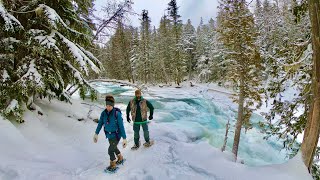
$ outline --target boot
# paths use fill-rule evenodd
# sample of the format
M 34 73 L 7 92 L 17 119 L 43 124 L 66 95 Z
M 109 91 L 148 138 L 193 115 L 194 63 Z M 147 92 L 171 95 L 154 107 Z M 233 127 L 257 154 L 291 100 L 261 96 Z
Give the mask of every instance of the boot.
M 131 146 L 131 150 L 137 150 L 139 148 L 140 144 L 140 141 L 138 145 L 136 143 L 132 148 Z
M 115 159 L 114 161 L 110 161 L 110 167 L 109 165 L 106 169 L 110 171 L 112 171 L 116 170 L 117 167 L 115 166 L 117 165 L 116 162 L 117 162 Z
M 117 155 L 117 159 L 118 158 L 116 162 L 116 164 L 119 164 L 117 165 L 122 164 L 123 164 L 124 159 L 122 155 L 121 154 L 121 153 Z
M 149 140 L 147 143 L 146 141 L 143 145 L 146 147 L 150 147 L 152 144 Z

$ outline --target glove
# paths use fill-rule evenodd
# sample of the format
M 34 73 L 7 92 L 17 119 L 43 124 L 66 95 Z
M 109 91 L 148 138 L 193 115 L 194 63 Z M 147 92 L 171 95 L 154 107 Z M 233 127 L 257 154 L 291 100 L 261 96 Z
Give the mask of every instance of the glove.
M 126 148 L 127 142 L 126 138 L 125 140 L 124 138 L 122 144 L 123 144 L 123 148 Z
M 127 122 L 130 123 L 131 121 L 130 117 L 127 117 Z
M 152 120 L 153 118 L 153 116 L 149 116 L 149 120 Z
M 98 139 L 98 135 L 96 134 L 95 133 L 93 139 L 94 143 L 97 143 Z

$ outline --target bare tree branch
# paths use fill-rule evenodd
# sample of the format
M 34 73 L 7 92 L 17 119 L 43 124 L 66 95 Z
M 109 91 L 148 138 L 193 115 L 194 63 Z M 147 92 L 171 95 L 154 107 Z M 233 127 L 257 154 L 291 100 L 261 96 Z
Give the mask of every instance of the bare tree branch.
M 101 35 L 104 36 L 110 33 L 104 33 L 104 31 L 112 31 L 109 29 L 115 29 L 116 25 L 115 23 L 120 19 L 124 19 L 126 14 L 133 14 L 132 9 L 132 4 L 133 4 L 132 0 L 125 0 L 124 2 L 117 4 L 119 3 L 114 2 L 110 2 L 102 8 L 103 13 L 105 14 L 103 18 L 99 16 L 93 15 L 92 16 L 97 23 L 97 28 L 93 40 L 98 40 Z

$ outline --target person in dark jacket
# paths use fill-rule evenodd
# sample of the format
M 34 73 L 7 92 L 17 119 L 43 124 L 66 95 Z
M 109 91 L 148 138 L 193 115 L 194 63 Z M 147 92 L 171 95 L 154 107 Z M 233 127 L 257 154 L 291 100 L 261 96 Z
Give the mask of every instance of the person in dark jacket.
M 129 116 L 131 110 L 131 115 L 133 123 L 134 137 L 134 146 L 130 149 L 134 150 L 139 148 L 140 144 L 139 138 L 140 138 L 139 132 L 140 130 L 141 125 L 144 132 L 144 137 L 145 141 L 144 146 L 148 147 L 152 145 L 150 141 L 147 120 L 147 109 L 151 110 L 150 111 L 150 115 L 148 119 L 152 121 L 153 117 L 154 108 L 152 104 L 141 96 L 141 92 L 140 90 L 136 90 L 135 92 L 135 96 L 129 103 L 126 110 L 127 118 L 127 120 L 130 124 L 131 120 Z
M 106 109 L 101 113 L 97 128 L 96 129 L 93 139 L 95 143 L 98 141 L 98 135 L 103 126 L 104 126 L 105 135 L 109 142 L 108 155 L 109 153 L 110 159 L 110 165 L 105 169 L 111 171 L 112 171 L 116 169 L 116 165 L 119 164 L 123 163 L 123 157 L 117 146 L 121 138 L 123 138 L 122 144 L 124 149 L 125 148 L 127 144 L 126 135 L 123 123 L 122 114 L 121 116 L 121 111 L 116 108 L 114 108 L 115 101 L 112 95 L 107 95 L 105 100 L 106 102 Z

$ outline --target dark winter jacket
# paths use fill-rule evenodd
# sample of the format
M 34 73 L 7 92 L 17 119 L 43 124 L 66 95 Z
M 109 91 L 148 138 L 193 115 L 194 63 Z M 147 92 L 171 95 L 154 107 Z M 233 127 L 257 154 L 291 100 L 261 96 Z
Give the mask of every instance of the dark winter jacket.
M 98 122 L 98 125 L 95 132 L 98 135 L 101 129 L 103 125 L 104 126 L 104 130 L 106 133 L 106 138 L 111 139 L 116 138 L 116 133 L 114 132 L 118 131 L 120 137 L 121 137 L 124 139 L 126 139 L 126 135 L 123 123 L 122 115 L 121 112 L 117 111 L 116 110 L 117 116 L 117 125 L 116 123 L 115 108 L 113 108 L 112 111 L 108 112 L 105 110 L 101 113 L 100 118 Z M 108 119 L 109 116 L 109 121 Z

